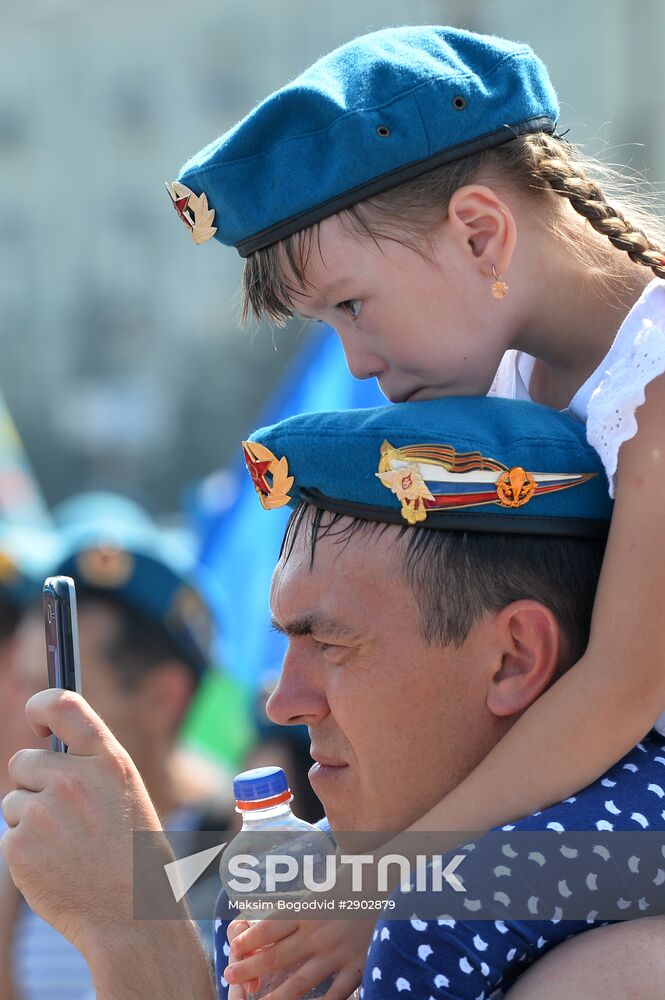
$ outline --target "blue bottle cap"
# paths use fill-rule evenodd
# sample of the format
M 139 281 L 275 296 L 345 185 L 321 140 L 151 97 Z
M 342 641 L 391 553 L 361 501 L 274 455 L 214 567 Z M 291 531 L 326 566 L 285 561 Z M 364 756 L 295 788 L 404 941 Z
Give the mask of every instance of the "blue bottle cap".
M 237 802 L 258 802 L 268 800 L 289 793 L 289 786 L 284 770 L 277 766 L 265 766 L 240 773 L 234 779 L 234 794 Z

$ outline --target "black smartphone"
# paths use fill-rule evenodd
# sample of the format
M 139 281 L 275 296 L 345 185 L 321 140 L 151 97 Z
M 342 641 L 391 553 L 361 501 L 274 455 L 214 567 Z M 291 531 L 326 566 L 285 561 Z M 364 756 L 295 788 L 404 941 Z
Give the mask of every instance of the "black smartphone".
M 82 693 L 75 586 L 72 578 L 64 576 L 46 578 L 43 589 L 43 608 L 45 628 L 48 676 L 49 688 L 55 687 Z M 59 738 L 52 734 L 51 739 L 51 749 L 60 752 L 67 752 L 67 745 Z

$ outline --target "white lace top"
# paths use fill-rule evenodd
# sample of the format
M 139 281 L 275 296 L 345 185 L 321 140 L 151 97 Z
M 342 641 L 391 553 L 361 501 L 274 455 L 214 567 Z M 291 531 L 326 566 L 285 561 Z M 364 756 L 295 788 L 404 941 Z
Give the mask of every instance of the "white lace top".
M 657 279 L 650 283 L 624 320 L 609 351 L 599 366 L 576 393 L 566 410 L 586 425 L 588 441 L 601 457 L 608 477 L 610 493 L 614 497 L 618 455 L 621 444 L 637 433 L 636 409 L 645 402 L 645 386 L 665 370 L 665 281 Z M 534 363 L 531 356 L 512 350 L 504 355 L 489 394 L 519 399 L 530 399 L 528 388 Z
M 665 371 L 665 281 L 657 279 L 650 283 L 624 320 L 610 349 L 602 362 L 576 393 L 565 411 L 586 424 L 588 441 L 601 457 L 608 477 L 610 495 L 614 496 L 618 455 L 621 444 L 637 433 L 636 409 L 645 402 L 645 387 L 656 377 Z M 534 363 L 531 356 L 512 350 L 504 355 L 489 394 L 518 399 L 530 399 L 528 388 Z M 655 729 L 665 737 L 665 712 L 656 720 Z

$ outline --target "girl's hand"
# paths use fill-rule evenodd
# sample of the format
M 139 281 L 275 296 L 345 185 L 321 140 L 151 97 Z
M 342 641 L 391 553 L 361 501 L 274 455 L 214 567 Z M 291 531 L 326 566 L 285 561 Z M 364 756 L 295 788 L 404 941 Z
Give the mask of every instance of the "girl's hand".
M 347 1000 L 360 983 L 375 922 L 367 920 L 319 920 L 291 921 L 272 919 L 264 919 L 252 923 L 249 928 L 235 937 L 232 951 L 240 960 L 230 963 L 223 974 L 229 984 L 247 984 L 248 980 L 294 970 L 287 980 L 268 995 L 265 1000 L 299 1000 L 309 990 L 333 976 L 335 980 L 325 994 L 324 1000 Z
M 249 921 L 242 919 L 236 919 L 231 922 L 227 929 L 227 936 L 230 947 L 230 964 L 238 959 L 235 949 L 234 940 L 250 927 Z M 257 990 L 259 985 L 259 979 L 253 979 L 245 984 L 230 985 L 228 996 L 228 1000 L 246 1000 L 246 991 L 253 992 Z

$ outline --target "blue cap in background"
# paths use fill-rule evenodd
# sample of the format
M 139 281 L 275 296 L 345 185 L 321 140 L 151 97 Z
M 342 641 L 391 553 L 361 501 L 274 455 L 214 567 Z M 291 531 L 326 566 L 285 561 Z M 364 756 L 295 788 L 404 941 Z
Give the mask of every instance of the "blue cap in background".
M 61 552 L 51 573 L 71 576 L 78 587 L 108 595 L 129 607 L 135 609 L 162 626 L 171 637 L 185 661 L 199 678 L 210 663 L 213 634 L 212 617 L 196 580 L 196 563 L 193 551 L 179 540 L 170 537 L 156 525 L 142 508 L 129 498 L 112 493 L 92 492 L 70 498 L 53 511 L 56 523 L 61 529 Z

